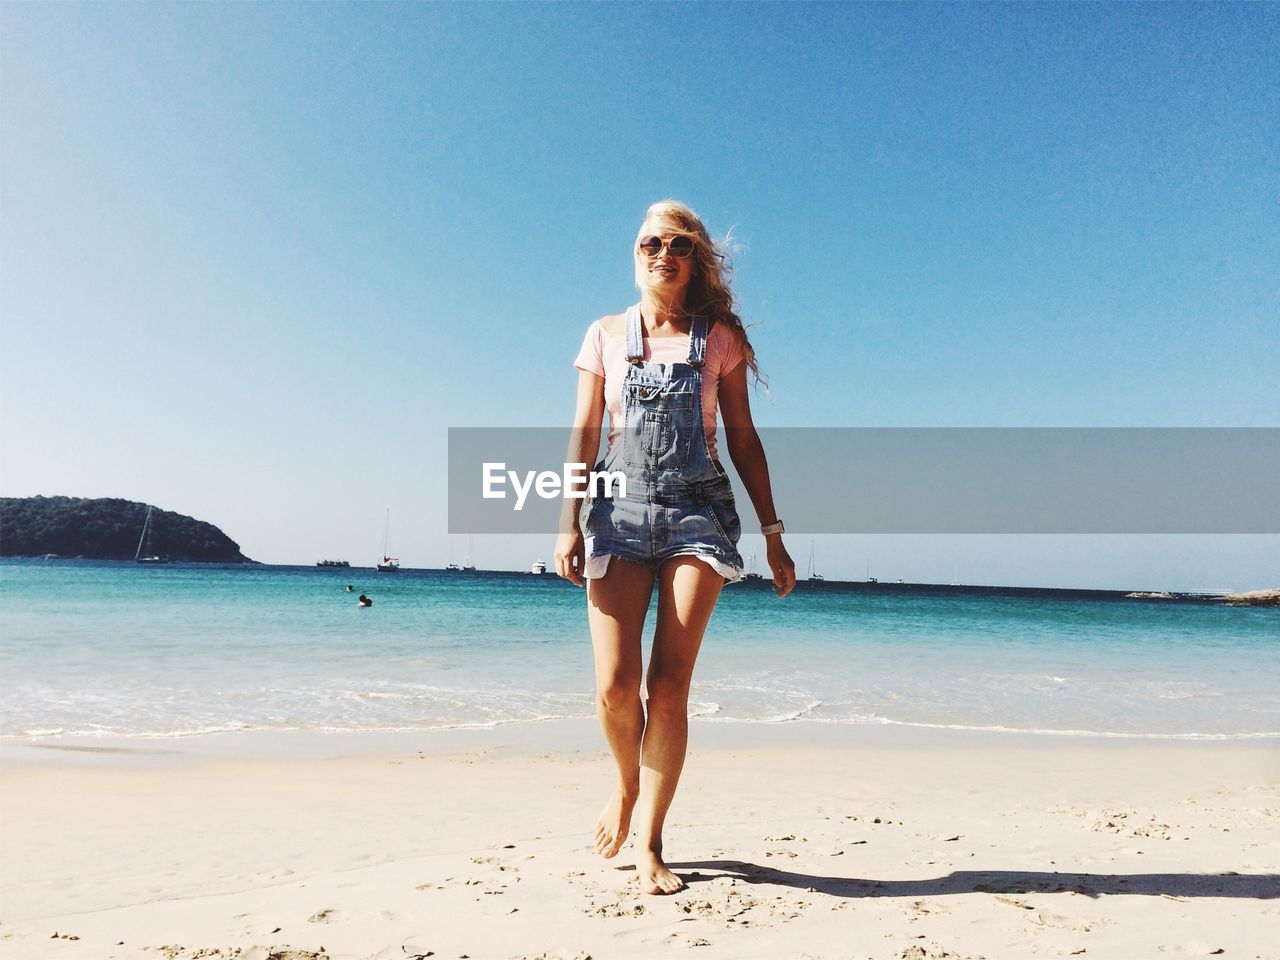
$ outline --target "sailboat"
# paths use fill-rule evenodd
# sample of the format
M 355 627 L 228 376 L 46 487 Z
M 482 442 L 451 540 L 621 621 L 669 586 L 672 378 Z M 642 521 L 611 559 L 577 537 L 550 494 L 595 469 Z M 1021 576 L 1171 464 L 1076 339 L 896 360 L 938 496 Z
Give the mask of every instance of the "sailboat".
M 463 560 L 461 570 L 465 572 L 473 572 L 477 569 L 472 561 L 471 554 L 471 535 L 468 533 L 468 550 Z
M 762 575 L 756 572 L 755 563 L 756 554 L 753 552 L 747 557 L 746 570 L 743 577 L 743 581 L 754 581 L 763 579 Z
M 153 526 L 152 521 L 153 507 L 148 505 L 146 517 L 135 555 L 135 562 L 143 564 L 166 564 L 170 562 L 168 558 L 153 554 L 151 543 Z M 143 548 L 144 541 L 146 545 L 145 556 Z
M 811 539 L 811 548 L 809 560 L 807 582 L 816 583 L 824 582 L 825 578 L 820 574 L 816 573 L 814 559 L 814 543 Z
M 384 534 L 382 552 L 382 561 L 376 564 L 377 572 L 396 573 L 400 571 L 400 561 L 389 554 L 389 507 L 386 513 L 386 518 L 384 522 Z

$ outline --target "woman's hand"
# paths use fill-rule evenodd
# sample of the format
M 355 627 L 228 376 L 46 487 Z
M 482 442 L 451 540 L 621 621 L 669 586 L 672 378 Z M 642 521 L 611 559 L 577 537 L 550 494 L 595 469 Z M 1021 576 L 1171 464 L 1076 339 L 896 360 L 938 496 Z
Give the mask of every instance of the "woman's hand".
M 789 594 L 796 584 L 795 564 L 784 547 L 781 534 L 766 536 L 766 544 L 768 565 L 773 577 L 773 582 L 776 595 L 781 598 Z
M 580 530 L 576 529 L 570 532 L 561 533 L 557 538 L 554 554 L 554 560 L 557 574 L 562 578 L 570 580 L 575 586 L 582 587 L 585 561 L 585 545 L 583 536 Z

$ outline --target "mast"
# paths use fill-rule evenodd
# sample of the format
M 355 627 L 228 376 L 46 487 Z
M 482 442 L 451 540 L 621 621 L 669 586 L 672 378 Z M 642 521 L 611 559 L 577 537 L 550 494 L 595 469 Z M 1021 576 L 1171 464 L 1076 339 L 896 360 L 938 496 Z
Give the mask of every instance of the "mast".
M 816 571 L 815 552 L 815 542 L 811 538 L 811 546 L 809 564 L 808 582 L 815 583 L 824 582 L 825 578 Z
M 145 539 L 147 545 L 147 555 L 150 556 L 150 539 L 149 541 L 151 523 L 151 519 L 153 507 L 148 505 L 144 526 L 139 540 L 137 549 L 135 553 L 135 560 L 141 559 L 143 552 L 143 544 Z

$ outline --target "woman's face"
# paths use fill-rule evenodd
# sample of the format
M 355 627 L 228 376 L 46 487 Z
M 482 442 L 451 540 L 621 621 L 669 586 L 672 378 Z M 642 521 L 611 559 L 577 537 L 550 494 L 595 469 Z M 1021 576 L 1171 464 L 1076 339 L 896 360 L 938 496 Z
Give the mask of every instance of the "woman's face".
M 696 271 L 696 251 L 685 257 L 677 257 L 671 251 L 669 243 L 664 243 L 657 255 L 651 256 L 639 249 L 639 239 L 651 235 L 666 241 L 678 236 L 694 236 L 670 220 L 660 219 L 646 220 L 639 232 L 634 247 L 636 284 L 643 290 L 651 290 L 666 299 L 682 299 L 687 288 Z

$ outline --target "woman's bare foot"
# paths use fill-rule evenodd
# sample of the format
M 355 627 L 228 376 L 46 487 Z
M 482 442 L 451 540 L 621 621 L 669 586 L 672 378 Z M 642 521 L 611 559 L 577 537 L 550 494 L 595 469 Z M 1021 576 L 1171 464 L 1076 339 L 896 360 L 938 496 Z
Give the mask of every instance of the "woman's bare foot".
M 666 866 L 661 857 L 661 850 L 642 849 L 637 851 L 637 872 L 642 892 L 657 895 L 674 893 L 686 887 L 684 882 Z
M 630 822 L 638 794 L 638 784 L 636 790 L 625 790 L 621 787 L 617 788 L 606 805 L 595 828 L 594 841 L 596 852 L 606 859 L 614 857 L 626 841 L 630 831 Z

